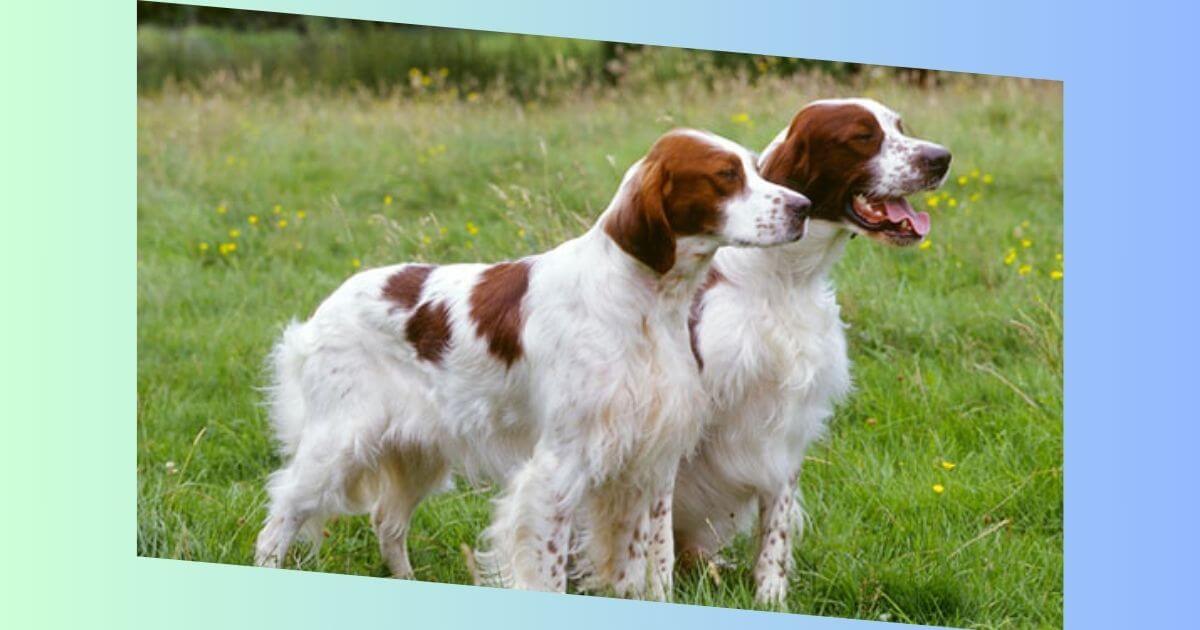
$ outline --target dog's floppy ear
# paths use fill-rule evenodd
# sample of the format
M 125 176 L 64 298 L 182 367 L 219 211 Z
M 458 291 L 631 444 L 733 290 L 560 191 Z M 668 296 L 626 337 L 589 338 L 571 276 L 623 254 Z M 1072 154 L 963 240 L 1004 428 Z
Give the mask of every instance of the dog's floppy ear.
M 776 147 L 762 164 L 761 171 L 763 178 L 771 182 L 797 190 L 805 190 L 811 184 L 812 177 L 809 165 L 809 148 L 806 110 L 802 110 L 794 118 L 783 141 Z
M 624 197 L 615 211 L 606 221 L 604 230 L 624 251 L 660 274 L 664 274 L 673 267 L 675 260 L 675 238 L 664 209 L 665 197 L 670 194 L 671 184 L 670 177 L 659 162 L 647 160 L 639 168 L 634 180 L 629 182 L 627 191 L 621 191 Z

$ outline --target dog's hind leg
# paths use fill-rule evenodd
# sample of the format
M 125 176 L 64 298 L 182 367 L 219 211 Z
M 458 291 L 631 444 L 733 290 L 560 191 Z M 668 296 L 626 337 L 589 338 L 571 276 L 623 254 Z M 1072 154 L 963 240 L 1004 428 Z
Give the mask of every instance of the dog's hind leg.
M 439 454 L 423 449 L 411 448 L 389 451 L 382 456 L 379 463 L 380 481 L 377 499 L 371 513 L 373 526 L 379 541 L 381 552 L 393 576 L 397 578 L 411 579 L 413 575 L 406 544 L 406 539 L 412 514 L 421 500 L 445 481 L 448 468 Z
M 292 543 L 301 534 L 316 546 L 321 542 L 321 527 L 327 517 L 334 514 L 355 512 L 349 492 L 359 479 L 364 463 L 356 458 L 351 445 L 337 442 L 334 432 L 330 431 L 320 435 L 307 435 L 288 464 L 271 475 L 267 488 L 270 498 L 267 519 L 257 538 L 255 556 L 255 565 L 275 568 L 281 566 Z
M 257 566 L 276 568 L 282 566 L 288 551 L 303 527 L 307 525 L 315 514 L 317 502 L 314 498 L 305 499 L 303 489 L 295 478 L 303 476 L 296 472 L 296 461 L 290 465 L 272 474 L 268 486 L 268 491 L 271 496 L 267 518 L 257 538 L 254 561 Z

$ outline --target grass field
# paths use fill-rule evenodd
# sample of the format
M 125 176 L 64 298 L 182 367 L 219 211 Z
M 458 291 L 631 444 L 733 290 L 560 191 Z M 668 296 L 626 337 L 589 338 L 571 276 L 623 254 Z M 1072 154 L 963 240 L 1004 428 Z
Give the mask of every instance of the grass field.
M 865 75 L 853 86 L 815 77 L 676 83 L 637 93 L 583 94 L 551 104 L 520 104 L 490 92 L 469 99 L 432 93 L 412 101 L 349 92 L 318 94 L 295 90 L 244 90 L 232 82 L 203 92 L 166 88 L 138 99 L 138 551 L 147 556 L 248 564 L 264 509 L 264 478 L 278 464 L 256 386 L 263 384 L 263 358 L 284 321 L 305 316 L 354 269 L 406 260 L 491 261 L 541 250 L 583 230 L 606 205 L 623 171 L 661 132 L 677 124 L 708 128 L 760 150 L 802 103 L 820 96 L 867 93 L 899 109 L 912 131 L 950 146 L 957 157 L 943 194 L 913 201 L 935 215 L 929 247 L 898 251 L 857 238 L 836 271 L 858 391 L 839 411 L 828 440 L 812 451 L 801 481 L 809 516 L 787 609 L 794 612 L 986 628 L 1059 626 L 1062 622 L 1062 97 L 1060 84 L 961 77 L 924 91 Z M 488 518 L 488 491 L 465 488 L 427 500 L 416 516 L 410 543 L 416 575 L 425 581 L 468 582 L 460 545 L 472 544 Z M 317 556 L 299 563 L 308 570 L 383 576 L 387 574 L 365 517 L 335 519 Z M 741 540 L 730 557 L 737 564 L 719 575 L 681 574 L 674 597 L 679 602 L 753 608 L 750 541 Z

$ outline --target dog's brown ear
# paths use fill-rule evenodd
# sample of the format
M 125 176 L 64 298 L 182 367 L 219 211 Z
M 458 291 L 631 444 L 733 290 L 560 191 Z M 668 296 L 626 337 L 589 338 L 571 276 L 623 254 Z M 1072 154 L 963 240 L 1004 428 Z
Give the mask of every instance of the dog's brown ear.
M 804 190 L 810 184 L 809 153 L 806 110 L 802 110 L 793 119 L 783 142 L 771 152 L 760 169 L 763 178 L 771 182 L 797 190 Z
M 664 209 L 665 197 L 670 194 L 671 180 L 658 161 L 647 161 L 642 164 L 635 180 L 629 183 L 629 189 L 622 203 L 606 221 L 603 229 L 624 251 L 660 274 L 664 274 L 674 266 L 676 242 Z

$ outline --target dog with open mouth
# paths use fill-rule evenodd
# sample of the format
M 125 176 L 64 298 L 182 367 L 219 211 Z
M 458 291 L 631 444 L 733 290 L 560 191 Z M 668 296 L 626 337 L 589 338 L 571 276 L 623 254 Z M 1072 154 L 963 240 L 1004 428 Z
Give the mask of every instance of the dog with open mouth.
M 689 324 L 695 357 L 714 402 L 714 416 L 700 448 L 680 465 L 674 497 L 675 539 L 683 558 L 711 558 L 758 515 L 758 550 L 754 570 L 757 601 L 775 606 L 783 603 L 794 561 L 792 550 L 803 524 L 797 480 L 807 447 L 822 435 L 836 403 L 850 391 L 851 382 L 844 329 L 829 272 L 852 235 L 859 234 L 888 245 L 905 246 L 919 242 L 930 232 L 930 215 L 915 211 L 905 196 L 939 187 L 947 177 L 952 154 L 940 145 L 908 135 L 898 114 L 871 99 L 818 100 L 803 108 L 765 150 L 758 161 L 763 178 L 805 194 L 813 202 L 806 238 L 776 249 L 721 249 L 693 303 Z

